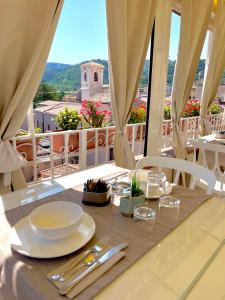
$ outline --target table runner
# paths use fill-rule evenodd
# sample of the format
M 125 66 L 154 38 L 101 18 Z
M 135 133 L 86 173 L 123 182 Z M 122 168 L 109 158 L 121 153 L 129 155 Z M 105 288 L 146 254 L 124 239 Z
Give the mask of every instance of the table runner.
M 77 253 L 61 258 L 44 260 L 35 259 L 24 257 L 11 250 L 8 241 L 8 234 L 10 227 L 15 225 L 21 218 L 29 214 L 33 209 L 41 204 L 51 201 L 63 200 L 68 201 L 73 201 L 79 204 L 83 207 L 84 211 L 90 214 L 96 222 L 96 233 L 93 239 L 86 246 L 86 248 L 93 244 L 106 233 L 110 235 L 110 243 L 113 245 L 126 241 L 129 245 L 127 249 L 125 258 L 118 263 L 113 268 L 100 278 L 92 285 L 80 294 L 76 299 L 91 299 L 106 286 L 110 283 L 155 245 L 172 230 L 176 227 L 210 196 L 199 190 L 194 191 L 180 187 L 174 187 L 172 195 L 179 197 L 181 201 L 179 212 L 177 208 L 164 208 L 158 209 L 158 201 L 151 201 L 151 206 L 155 209 L 157 214 L 155 223 L 136 221 L 121 215 L 118 207 L 111 205 L 99 208 L 82 205 L 81 201 L 82 197 L 82 193 L 78 190 L 72 189 L 50 196 L 40 202 L 36 202 L 8 211 L 0 223 L 0 237 L 1 247 L 0 266 L 2 266 L 1 277 L 1 293 L 5 299 L 19 299 L 23 300 L 30 299 L 40 300 L 59 299 L 64 299 L 58 293 L 57 289 L 47 280 L 46 274 L 67 261 Z

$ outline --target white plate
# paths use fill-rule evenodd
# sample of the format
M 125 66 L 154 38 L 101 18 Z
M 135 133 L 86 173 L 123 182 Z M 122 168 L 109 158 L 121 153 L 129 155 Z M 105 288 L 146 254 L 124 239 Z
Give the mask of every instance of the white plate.
M 29 223 L 28 216 L 25 217 L 18 222 L 12 229 L 10 233 L 10 241 L 12 249 L 21 254 L 29 257 L 38 258 L 51 258 L 63 256 L 71 253 L 81 248 L 90 241 L 93 236 L 95 232 L 95 223 L 92 217 L 86 213 L 84 213 L 80 224 L 77 230 L 70 236 L 64 239 L 56 240 L 55 241 L 47 240 L 42 239 L 35 235 L 32 230 Z

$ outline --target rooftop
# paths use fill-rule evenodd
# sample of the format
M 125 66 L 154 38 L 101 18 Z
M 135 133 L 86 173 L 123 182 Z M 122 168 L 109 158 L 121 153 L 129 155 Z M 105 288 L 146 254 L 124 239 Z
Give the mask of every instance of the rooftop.
M 89 62 L 87 63 L 81 64 L 81 66 L 95 66 L 103 69 L 104 67 L 104 65 L 96 63 L 97 62 Z
M 56 115 L 61 111 L 65 109 L 65 107 L 69 108 L 70 109 L 75 109 L 78 111 L 80 111 L 81 107 L 81 103 L 73 102 L 54 101 L 53 101 L 45 101 L 50 103 L 44 106 L 38 106 L 38 107 L 34 109 L 34 111 L 48 113 L 46 114 L 52 115 Z

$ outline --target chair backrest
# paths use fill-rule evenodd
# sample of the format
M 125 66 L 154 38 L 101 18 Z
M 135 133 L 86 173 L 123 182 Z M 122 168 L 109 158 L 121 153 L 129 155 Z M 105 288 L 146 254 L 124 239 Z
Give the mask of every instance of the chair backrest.
M 225 145 L 213 142 L 210 142 L 202 140 L 193 140 L 192 143 L 194 147 L 194 153 L 193 162 L 195 163 L 197 162 L 203 166 L 211 170 L 216 176 L 219 180 L 221 184 L 221 190 L 223 189 L 222 187 L 224 183 L 224 171 L 221 170 L 221 166 L 225 167 Z M 220 159 L 224 159 L 221 162 Z
M 152 156 L 150 157 L 145 157 L 139 160 L 136 165 L 136 168 L 139 169 L 146 167 L 158 167 L 159 169 L 166 168 L 176 170 L 176 174 L 175 176 L 174 183 L 177 184 L 180 176 L 181 172 L 184 172 L 193 176 L 189 187 L 192 189 L 194 188 L 198 180 L 202 179 L 203 180 L 207 183 L 208 188 L 207 189 L 207 194 L 211 194 L 215 185 L 216 181 L 216 178 L 214 173 L 208 169 L 204 167 L 185 160 L 175 158 L 156 156 Z

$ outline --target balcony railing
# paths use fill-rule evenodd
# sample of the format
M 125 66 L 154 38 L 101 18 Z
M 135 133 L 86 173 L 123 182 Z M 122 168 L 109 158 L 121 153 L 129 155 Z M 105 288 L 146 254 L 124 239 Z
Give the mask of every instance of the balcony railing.
M 47 179 L 51 179 L 101 164 L 107 163 L 114 160 L 113 151 L 113 142 L 115 134 L 115 126 L 110 127 L 63 131 L 49 132 L 39 134 L 13 137 L 12 142 L 14 146 L 27 160 L 27 164 L 23 169 L 24 174 L 28 183 L 32 184 Z M 131 124 L 127 125 L 127 134 L 134 156 L 143 154 L 145 133 L 145 123 Z M 184 140 L 186 143 L 192 139 L 199 136 L 200 126 L 200 117 L 181 118 L 179 125 L 182 131 Z M 162 138 L 161 149 L 162 151 L 172 146 L 172 131 L 171 120 L 164 120 L 162 130 Z M 225 130 L 225 113 L 207 116 L 213 131 Z

